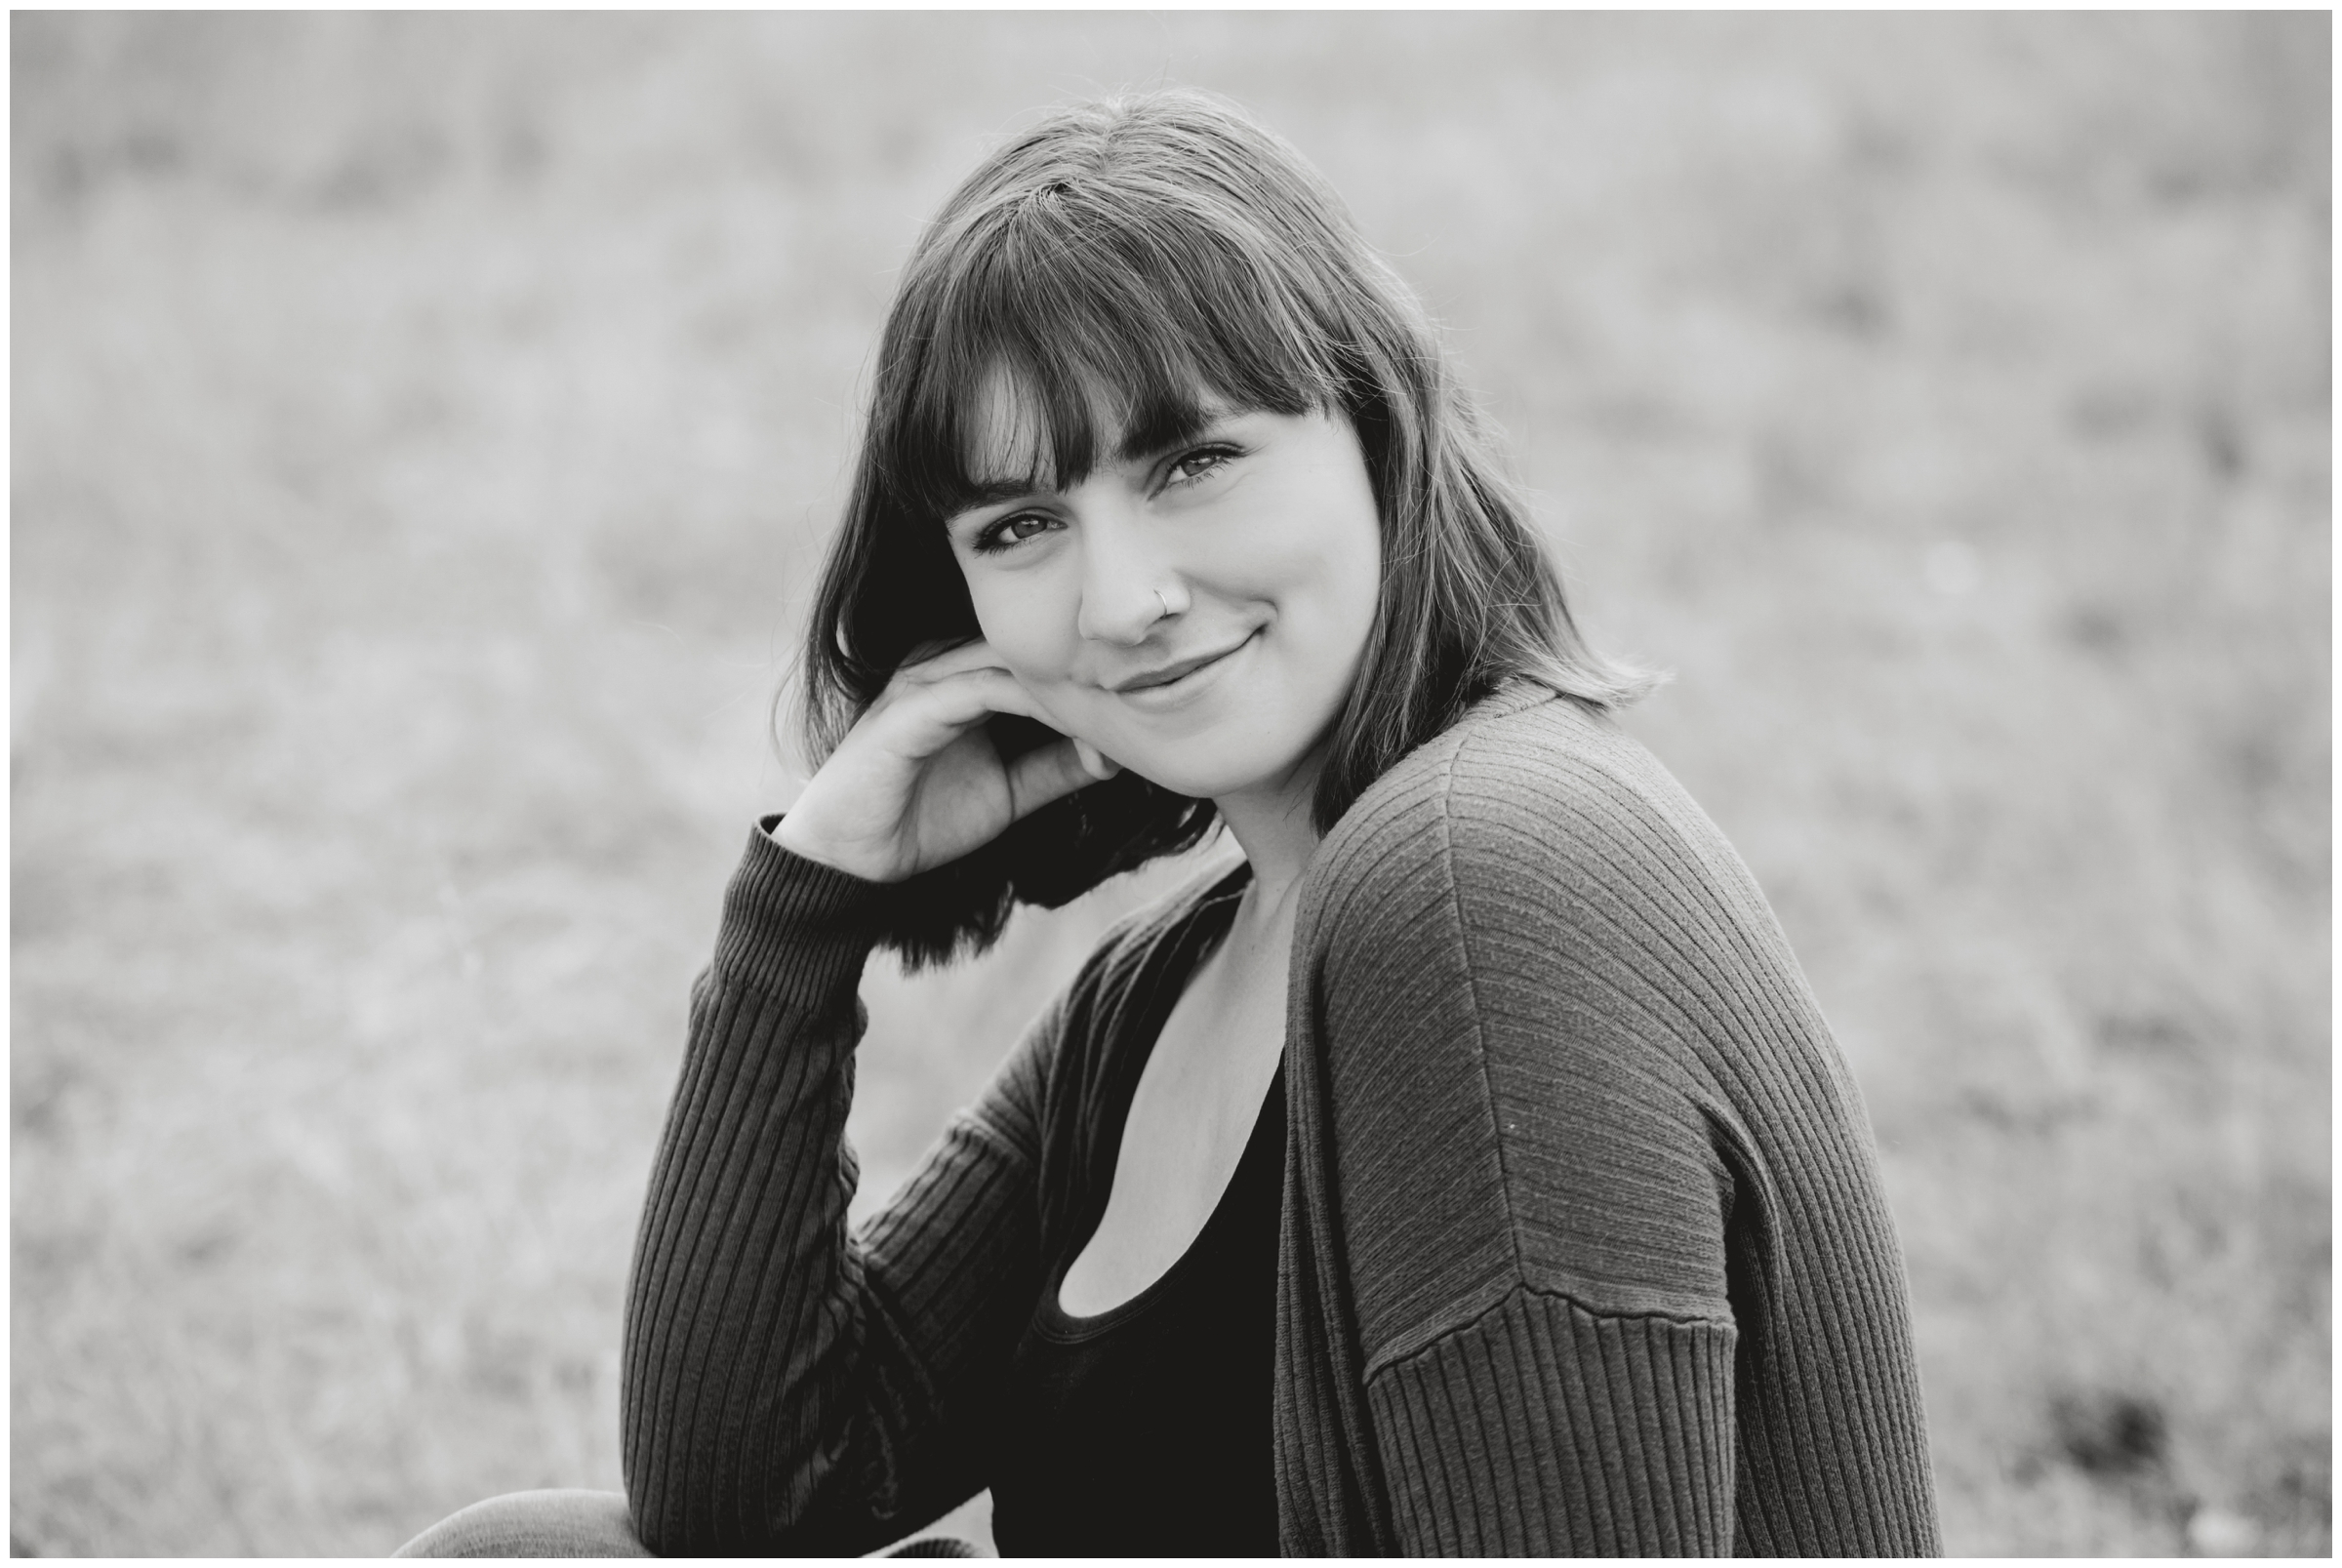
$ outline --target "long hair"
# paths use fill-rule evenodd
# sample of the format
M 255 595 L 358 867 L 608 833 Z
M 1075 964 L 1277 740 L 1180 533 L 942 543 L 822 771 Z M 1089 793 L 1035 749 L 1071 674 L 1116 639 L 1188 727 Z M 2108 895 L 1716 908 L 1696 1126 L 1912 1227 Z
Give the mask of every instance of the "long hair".
M 970 424 L 1003 376 L 1039 418 L 1026 463 L 1038 489 L 1073 486 L 1120 434 L 1194 427 L 1205 404 L 1286 415 L 1340 411 L 1356 429 L 1379 511 L 1384 567 L 1379 601 L 1354 681 L 1334 722 L 1312 811 L 1322 833 L 1378 776 L 1507 678 L 1525 676 L 1596 707 L 1633 702 L 1653 680 L 1597 658 L 1576 628 L 1552 563 L 1421 303 L 1362 238 L 1334 191 L 1296 150 L 1223 101 L 1174 90 L 1062 110 L 994 152 L 951 196 L 909 257 L 884 329 L 851 494 L 804 643 L 803 733 L 809 760 L 824 761 L 913 650 L 981 634 L 943 521 L 978 501 Z M 1216 821 L 1211 803 L 1175 794 L 1127 771 L 1034 812 L 977 853 L 899 884 L 883 941 L 912 966 L 989 945 L 1018 902 L 1058 907 L 1113 874 L 1200 842 Z M 991 735 L 1007 756 L 1052 738 L 1030 720 L 999 718 Z

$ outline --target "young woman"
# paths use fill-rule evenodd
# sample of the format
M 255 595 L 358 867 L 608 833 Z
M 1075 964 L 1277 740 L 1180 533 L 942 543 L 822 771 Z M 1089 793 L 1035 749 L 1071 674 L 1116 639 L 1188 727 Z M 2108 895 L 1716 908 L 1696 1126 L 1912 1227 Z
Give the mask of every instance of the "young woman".
M 625 1462 L 633 1527 L 656 1552 L 865 1551 L 906 1536 L 988 1486 L 1002 1549 L 1027 1554 L 1928 1553 L 1938 1540 L 1902 1271 L 1858 1094 L 1762 895 L 1700 809 L 1607 715 L 1640 687 L 1590 652 L 1421 310 L 1295 151 L 1214 100 L 1172 93 L 1066 111 L 1004 147 L 952 197 L 910 260 L 882 340 L 859 473 L 807 642 L 808 730 L 821 767 L 788 813 L 760 824 L 729 890 L 638 1238 L 625 1359 Z M 1017 902 L 1055 905 L 1222 826 L 1244 860 L 1114 930 L 886 1210 L 848 1234 L 855 1163 L 844 1144 L 864 959 L 879 944 L 921 962 L 989 945 Z

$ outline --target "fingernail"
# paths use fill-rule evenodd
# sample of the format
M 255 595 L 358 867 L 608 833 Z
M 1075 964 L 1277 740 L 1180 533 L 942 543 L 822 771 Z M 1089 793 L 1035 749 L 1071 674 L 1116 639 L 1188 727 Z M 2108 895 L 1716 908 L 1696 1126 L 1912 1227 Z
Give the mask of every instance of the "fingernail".
M 1107 758 L 1094 746 L 1084 741 L 1076 740 L 1074 744 L 1079 761 L 1083 767 L 1093 778 L 1102 781 L 1111 778 L 1120 771 L 1119 765 Z

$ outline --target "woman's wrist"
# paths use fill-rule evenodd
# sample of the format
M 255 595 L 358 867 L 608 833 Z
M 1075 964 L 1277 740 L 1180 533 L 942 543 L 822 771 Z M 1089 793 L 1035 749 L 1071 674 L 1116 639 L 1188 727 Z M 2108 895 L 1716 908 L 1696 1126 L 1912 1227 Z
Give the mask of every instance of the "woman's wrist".
M 889 880 L 864 859 L 859 859 L 830 839 L 825 837 L 801 808 L 804 804 L 801 798 L 797 806 L 772 820 L 765 831 L 775 844 L 793 855 L 847 876 L 873 883 L 882 883 Z
M 800 824 L 792 829 L 791 824 L 795 820 L 790 812 L 769 814 L 757 820 L 756 832 L 787 856 L 821 871 L 862 885 L 874 893 L 885 885 L 886 879 L 858 868 L 851 859 Z
M 851 984 L 883 925 L 886 890 L 881 885 L 797 852 L 775 835 L 780 819 L 759 820 L 746 858 L 727 886 L 716 946 L 717 969 L 770 993 L 814 1002 L 837 984 Z
M 787 813 L 782 813 L 770 820 L 769 824 L 760 824 L 767 837 L 778 846 L 801 858 L 842 871 L 848 869 L 824 853 L 819 845 L 808 841 L 808 836 L 796 819 Z

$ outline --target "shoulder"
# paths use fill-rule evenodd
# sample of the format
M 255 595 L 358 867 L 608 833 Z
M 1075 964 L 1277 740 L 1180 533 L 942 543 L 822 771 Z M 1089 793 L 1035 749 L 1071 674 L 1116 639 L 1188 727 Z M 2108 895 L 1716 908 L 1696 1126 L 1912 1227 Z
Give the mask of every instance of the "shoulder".
M 1680 923 L 1772 926 L 1753 879 L 1716 828 L 1656 757 L 1606 715 L 1571 699 L 1521 682 L 1506 688 L 1402 760 L 1359 797 L 1320 847 L 1302 919 L 1318 944 L 1374 939 L 1433 904 L 1446 903 L 1473 934 L 1484 923 L 1561 921 L 1580 945 L 1617 941 L 1631 928 Z
M 1204 855 L 1192 874 L 1163 895 L 1113 922 L 1098 939 L 1067 996 L 1070 1003 L 1112 1002 L 1148 970 L 1164 949 L 1212 906 L 1236 898 L 1250 878 L 1249 866 L 1239 858 L 1214 853 Z
M 1097 1045 L 1112 1032 L 1112 1020 L 1137 989 L 1161 974 L 1177 944 L 1213 908 L 1238 898 L 1251 873 L 1240 858 L 1206 853 L 1187 877 L 1172 889 L 1110 924 L 1098 938 L 1072 977 L 1043 1017 L 1042 1030 L 1065 1041 L 1050 1044 L 1051 1054 Z
M 1373 1284 L 1363 1325 L 1376 1355 L 1400 1356 L 1523 1281 L 1595 1309 L 1715 1321 L 1724 1312 L 1720 1230 L 1726 1176 L 1714 1145 L 1700 1044 L 1715 1031 L 1700 999 L 1734 988 L 1723 973 L 1741 959 L 1716 911 L 1732 898 L 1721 841 L 1652 755 L 1608 719 L 1569 700 L 1516 687 L 1501 692 L 1375 783 L 1319 848 L 1296 934 L 1295 1016 L 1322 1081 L 1354 1267 Z
M 1232 866 L 1225 857 L 1212 856 L 1175 889 L 1111 923 L 1098 939 L 1071 979 L 1038 1014 L 983 1093 L 962 1113 L 984 1131 L 1028 1158 L 1039 1160 L 1046 1138 L 1070 1134 L 1058 1120 L 1070 1111 L 1077 1117 L 1098 1086 L 1107 1049 L 1117 1034 L 1116 1020 L 1151 975 L 1161 975 L 1169 946 L 1214 905 L 1236 896 L 1249 872 L 1240 861 Z

